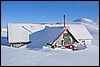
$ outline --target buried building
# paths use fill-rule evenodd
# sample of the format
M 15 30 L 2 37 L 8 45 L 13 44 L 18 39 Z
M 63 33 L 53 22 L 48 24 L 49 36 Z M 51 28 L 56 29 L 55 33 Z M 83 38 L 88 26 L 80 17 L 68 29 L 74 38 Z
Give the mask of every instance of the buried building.
M 65 18 L 66 18 L 64 14 L 64 27 L 62 31 L 58 36 L 52 43 L 53 48 L 55 45 L 61 48 L 61 47 L 64 48 L 72 49 L 73 50 L 78 49 L 82 49 L 86 48 L 86 44 L 91 44 L 92 40 L 93 39 L 91 35 L 88 31 L 84 25 L 80 25 L 76 24 L 76 25 L 71 24 L 70 26 L 70 24 L 66 27 L 65 25 L 66 21 L 65 23 Z
M 45 23 L 34 24 L 30 24 L 16 23 L 8 23 L 8 40 L 9 44 L 15 47 L 18 47 L 22 45 L 27 44 L 27 48 L 42 48 L 42 47 L 47 45 L 48 43 L 51 47 L 58 48 L 67 48 L 74 49 L 76 43 L 79 43 L 85 45 L 91 44 L 93 38 L 85 26 L 81 24 L 77 23 L 71 23 L 65 24 L 66 23 L 65 20 L 65 15 L 64 17 L 64 24 L 46 24 L 47 23 L 43 24 Z

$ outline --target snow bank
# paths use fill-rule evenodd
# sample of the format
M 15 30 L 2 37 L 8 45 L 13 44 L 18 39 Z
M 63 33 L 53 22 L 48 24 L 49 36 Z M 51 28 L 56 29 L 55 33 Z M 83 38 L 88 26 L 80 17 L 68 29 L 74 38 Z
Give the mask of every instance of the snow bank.
M 64 28 L 62 27 L 50 27 L 46 26 L 45 29 L 38 31 L 30 35 L 29 36 L 29 40 L 32 41 L 31 43 L 27 45 L 27 48 L 31 49 L 36 48 L 42 48 L 42 47 L 47 45 L 47 43 L 50 43 L 55 40 L 55 39 L 59 34 L 62 30 Z
M 94 45 L 88 45 L 88 48 L 84 50 L 78 51 L 74 51 L 58 50 L 54 50 L 46 51 L 46 52 L 41 50 L 37 51 L 24 49 L 9 47 L 5 46 L 1 46 L 1 66 L 99 66 L 99 48 Z

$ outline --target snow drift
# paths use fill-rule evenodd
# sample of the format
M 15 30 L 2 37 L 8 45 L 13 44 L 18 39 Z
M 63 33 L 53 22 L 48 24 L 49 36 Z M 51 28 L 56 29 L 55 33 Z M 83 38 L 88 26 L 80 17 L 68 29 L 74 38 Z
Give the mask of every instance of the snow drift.
M 30 36 L 29 34 L 29 40 L 32 41 L 31 43 L 27 45 L 27 48 L 31 49 L 36 48 L 42 48 L 42 47 L 47 45 L 47 43 L 50 43 L 55 40 L 55 39 L 59 34 L 62 30 L 64 28 L 62 27 L 50 27 L 46 26 L 45 29 L 41 30 L 31 34 Z

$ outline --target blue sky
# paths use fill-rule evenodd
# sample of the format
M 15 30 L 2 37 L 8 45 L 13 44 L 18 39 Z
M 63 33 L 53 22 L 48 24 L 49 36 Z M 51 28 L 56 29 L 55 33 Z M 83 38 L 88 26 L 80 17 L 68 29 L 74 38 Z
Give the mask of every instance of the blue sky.
M 1 4 L 1 27 L 7 27 L 7 23 L 11 22 L 16 23 L 38 23 L 45 22 L 49 23 L 54 22 L 63 22 L 63 15 L 66 15 L 66 21 L 74 21 L 75 19 L 84 18 L 99 19 L 99 1 L 2 1 Z

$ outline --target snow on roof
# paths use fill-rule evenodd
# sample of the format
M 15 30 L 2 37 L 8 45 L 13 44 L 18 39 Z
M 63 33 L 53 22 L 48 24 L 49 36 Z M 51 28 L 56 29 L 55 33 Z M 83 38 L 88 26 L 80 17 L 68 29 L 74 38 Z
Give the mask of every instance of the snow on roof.
M 93 39 L 93 38 L 89 32 L 84 25 L 80 24 L 68 24 L 70 30 L 77 39 Z
M 33 41 L 31 43 L 27 45 L 27 48 L 41 48 L 45 45 L 47 45 L 47 43 L 52 43 L 52 41 L 54 41 L 56 37 L 60 34 L 63 29 L 63 27 L 50 27 L 46 26 L 45 29 L 38 31 L 32 34 L 30 34 L 29 39 L 31 41 Z
M 28 43 L 27 48 L 41 48 L 45 45 L 47 45 L 47 43 L 52 43 L 56 38 L 62 31 L 64 28 L 62 27 L 52 27 L 46 26 L 45 29 L 38 31 L 34 33 L 30 34 L 29 39 L 29 40 L 33 42 L 29 44 Z M 90 33 L 88 31 L 84 25 L 80 24 L 68 24 L 70 32 L 74 34 L 72 34 L 75 38 L 80 39 L 92 39 L 92 37 Z

